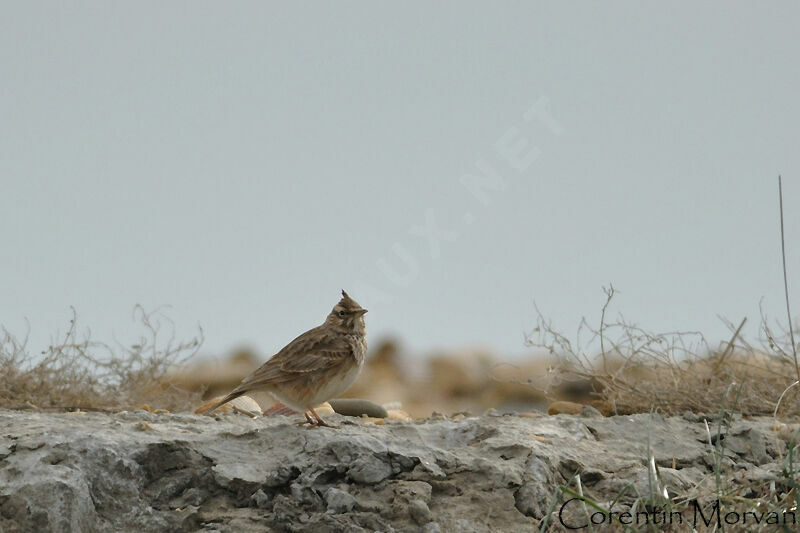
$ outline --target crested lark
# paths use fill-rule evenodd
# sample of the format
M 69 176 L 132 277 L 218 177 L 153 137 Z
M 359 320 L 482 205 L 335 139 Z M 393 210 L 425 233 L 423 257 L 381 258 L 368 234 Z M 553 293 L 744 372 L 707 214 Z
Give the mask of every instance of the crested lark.
M 221 400 L 202 410 L 201 413 L 209 412 L 234 399 L 251 391 L 267 391 L 290 408 L 304 413 L 307 424 L 331 427 L 315 412 L 314 407 L 345 392 L 357 378 L 363 365 L 367 348 L 364 315 L 366 311 L 343 290 L 341 299 L 334 307 L 323 324 L 300 335 L 243 380 L 241 384 Z M 314 415 L 314 421 L 307 413 Z

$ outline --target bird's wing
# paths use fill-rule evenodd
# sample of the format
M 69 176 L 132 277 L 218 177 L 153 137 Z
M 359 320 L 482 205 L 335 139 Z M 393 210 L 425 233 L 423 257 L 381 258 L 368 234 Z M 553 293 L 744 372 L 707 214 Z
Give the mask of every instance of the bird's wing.
M 263 385 L 288 382 L 309 374 L 321 372 L 340 363 L 345 359 L 353 357 L 352 346 L 341 336 L 335 336 L 323 334 L 316 328 L 305 333 L 294 340 L 250 375 L 246 377 L 236 390 L 251 390 Z

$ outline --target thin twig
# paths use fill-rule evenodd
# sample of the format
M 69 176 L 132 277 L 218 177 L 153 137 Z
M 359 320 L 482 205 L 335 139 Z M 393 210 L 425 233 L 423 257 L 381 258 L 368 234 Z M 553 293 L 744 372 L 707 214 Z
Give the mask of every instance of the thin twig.
M 728 354 L 732 351 L 734 343 L 739 335 L 741 331 L 747 320 L 747 317 L 744 317 L 737 329 L 736 329 L 727 346 L 725 350 L 720 357 L 717 362 L 715 366 L 715 370 L 719 369 L 723 361 Z
M 797 349 L 794 339 L 792 323 L 792 315 L 790 311 L 790 302 L 788 288 L 788 280 L 786 262 L 784 227 L 783 200 L 782 193 L 782 179 L 779 174 L 779 196 L 780 218 L 781 240 L 782 261 L 784 282 L 786 306 L 788 318 L 788 325 L 793 356 L 797 379 L 800 382 L 800 364 L 798 364 Z
M 800 384 L 800 381 L 795 381 L 784 390 L 780 396 L 778 401 L 774 409 L 773 414 L 773 418 L 777 418 L 777 416 L 778 410 L 784 396 L 790 389 L 799 384 Z
M 605 316 L 607 309 L 614 295 L 614 289 L 613 284 L 609 284 L 609 289 L 603 288 L 607 298 L 602 308 L 599 333 L 601 353 L 603 362 L 603 372 L 608 373 L 605 347 L 604 342 Z

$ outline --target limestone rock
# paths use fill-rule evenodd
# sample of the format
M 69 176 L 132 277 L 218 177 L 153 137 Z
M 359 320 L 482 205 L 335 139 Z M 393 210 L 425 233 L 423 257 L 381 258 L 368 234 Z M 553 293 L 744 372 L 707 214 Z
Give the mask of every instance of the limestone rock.
M 364 424 L 340 415 L 331 415 L 341 429 L 299 427 L 287 417 L 213 417 L 140 411 L 109 414 L 94 411 L 78 417 L 62 414 L 0 410 L 0 531 L 214 531 L 229 532 L 284 531 L 533 531 L 553 506 L 565 500 L 558 488 L 580 475 L 583 489 L 599 501 L 613 501 L 632 486 L 641 491 L 648 490 L 648 453 L 652 453 L 664 487 L 674 496 L 715 478 L 704 422 L 678 417 L 640 415 L 609 417 L 562 416 L 529 418 L 510 416 L 391 420 L 384 425 Z M 723 475 L 726 487 L 767 484 L 780 472 L 786 456 L 786 441 L 775 436 L 772 419 L 733 419 L 717 439 L 725 448 Z M 619 506 L 633 505 L 626 495 L 618 501 Z M 153 430 L 137 430 L 143 422 Z

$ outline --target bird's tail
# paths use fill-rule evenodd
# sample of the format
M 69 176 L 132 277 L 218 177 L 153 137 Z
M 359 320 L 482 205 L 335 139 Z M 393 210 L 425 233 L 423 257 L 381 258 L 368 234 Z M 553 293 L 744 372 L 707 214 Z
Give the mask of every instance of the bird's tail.
M 204 414 L 212 412 L 221 406 L 230 401 L 243 395 L 246 391 L 237 391 L 235 390 L 230 393 L 221 399 L 213 403 L 202 406 L 195 411 L 195 414 Z

